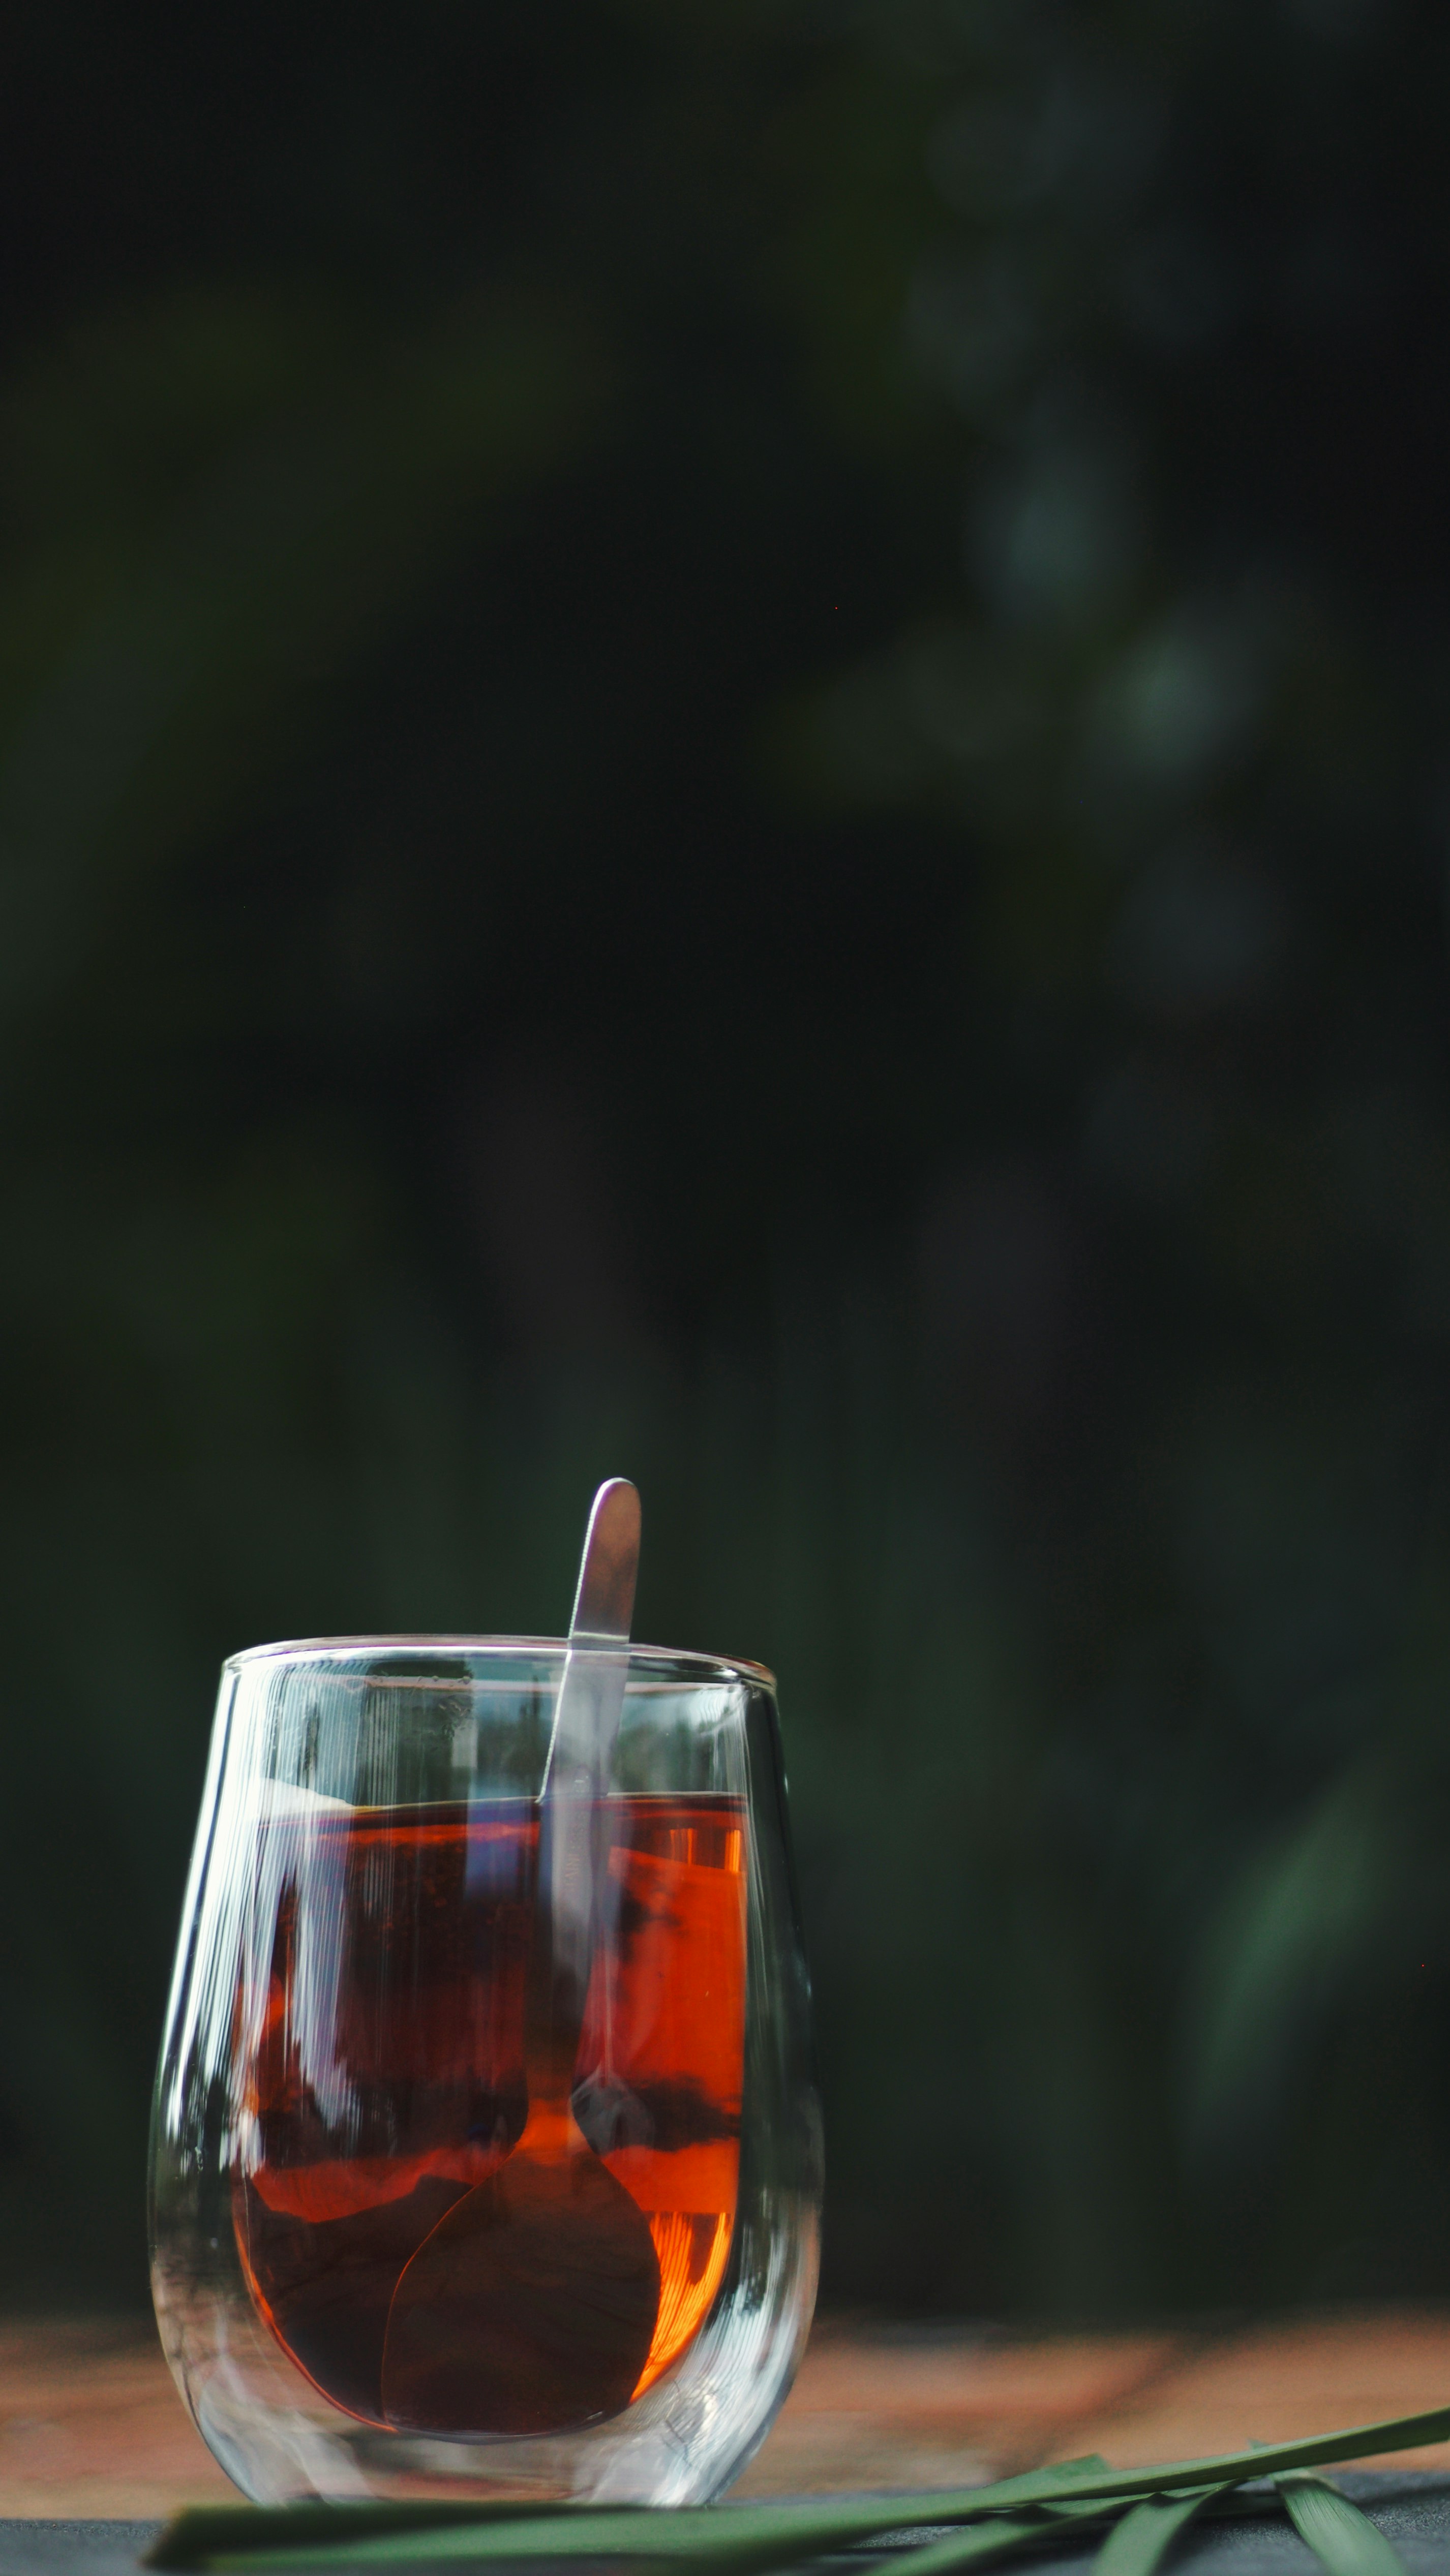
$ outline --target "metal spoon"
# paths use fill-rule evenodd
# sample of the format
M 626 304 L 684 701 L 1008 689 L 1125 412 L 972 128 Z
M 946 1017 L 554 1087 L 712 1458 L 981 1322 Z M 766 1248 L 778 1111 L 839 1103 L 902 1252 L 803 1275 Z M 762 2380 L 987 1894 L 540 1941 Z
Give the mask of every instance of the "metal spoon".
M 447 2211 L 405 2267 L 392 2300 L 383 2355 L 382 2394 L 385 2417 L 399 2428 L 445 2433 L 548 2433 L 620 2412 L 628 2402 L 650 2351 L 659 2304 L 660 2268 L 647 2219 L 585 2141 L 570 2099 L 608 1872 L 607 1790 L 623 1703 L 640 1537 L 640 1501 L 634 1485 L 617 1478 L 600 1487 L 591 1512 L 541 1795 L 533 1937 L 526 1996 L 524 2052 L 529 2098 L 527 2123 L 506 2162 Z

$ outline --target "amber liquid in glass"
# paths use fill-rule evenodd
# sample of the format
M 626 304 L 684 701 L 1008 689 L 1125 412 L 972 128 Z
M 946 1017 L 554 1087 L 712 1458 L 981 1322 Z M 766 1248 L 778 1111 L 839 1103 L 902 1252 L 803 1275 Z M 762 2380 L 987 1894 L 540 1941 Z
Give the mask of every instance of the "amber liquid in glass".
M 537 1808 L 525 1800 L 329 1812 L 264 1828 L 256 1883 L 269 1910 L 259 1954 L 272 1956 L 266 1989 L 238 2001 L 244 2108 L 242 2169 L 233 2191 L 237 2239 L 256 2306 L 279 2342 L 324 2396 L 367 2423 L 385 2425 L 381 2370 L 390 2303 L 405 2265 L 452 2203 L 498 2168 L 522 2131 L 527 2111 L 523 2017 L 538 1832 Z M 744 2033 L 745 1902 L 743 1802 L 723 1795 L 610 1798 L 610 1887 L 576 2064 L 573 2110 L 587 2141 L 649 2218 L 662 2282 L 654 2337 L 636 2397 L 682 2353 L 705 2318 L 727 2266 L 736 2204 Z M 461 2359 L 456 2422 L 466 2418 L 466 2360 Z

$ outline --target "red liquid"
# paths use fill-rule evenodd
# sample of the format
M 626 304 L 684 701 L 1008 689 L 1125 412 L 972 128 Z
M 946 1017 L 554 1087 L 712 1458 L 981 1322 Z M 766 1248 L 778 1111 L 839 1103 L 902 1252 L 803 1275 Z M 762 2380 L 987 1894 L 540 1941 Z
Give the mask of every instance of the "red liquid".
M 234 2217 L 245 2270 L 260 2312 L 279 2341 L 324 2395 L 363 2420 L 382 2425 L 381 2365 L 390 2304 L 403 2268 L 448 2207 L 498 2167 L 521 2133 L 527 2112 L 523 2019 L 538 1811 L 518 1801 L 283 1817 L 262 1834 L 256 1883 L 267 1918 L 253 1956 L 272 1954 L 267 1987 L 238 2001 L 246 2122 Z M 648 2216 L 662 2275 L 657 2323 L 636 2397 L 686 2348 L 710 2308 L 728 2259 L 736 2202 L 745 1984 L 744 1818 L 742 1801 L 706 1795 L 610 1799 L 612 1904 L 600 1936 L 576 2067 L 573 2111 L 589 2144 Z

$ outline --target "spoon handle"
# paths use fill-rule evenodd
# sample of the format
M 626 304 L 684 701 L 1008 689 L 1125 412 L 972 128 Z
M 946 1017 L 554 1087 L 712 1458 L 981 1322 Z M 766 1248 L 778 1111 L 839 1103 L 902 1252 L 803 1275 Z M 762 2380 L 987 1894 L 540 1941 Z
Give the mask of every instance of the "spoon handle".
M 525 2052 L 531 2099 L 561 2102 L 570 2090 L 607 1880 L 608 1836 L 604 1807 L 624 1699 L 641 1527 L 640 1495 L 628 1480 L 614 1478 L 600 1488 L 591 1510 L 541 1795 L 537 1893 L 528 1989 Z
M 614 1478 L 602 1485 L 595 1497 L 588 1523 L 570 1629 L 571 1644 L 586 1639 L 606 1639 L 627 1645 L 631 1630 L 641 1537 L 641 1505 L 637 1488 L 625 1478 Z

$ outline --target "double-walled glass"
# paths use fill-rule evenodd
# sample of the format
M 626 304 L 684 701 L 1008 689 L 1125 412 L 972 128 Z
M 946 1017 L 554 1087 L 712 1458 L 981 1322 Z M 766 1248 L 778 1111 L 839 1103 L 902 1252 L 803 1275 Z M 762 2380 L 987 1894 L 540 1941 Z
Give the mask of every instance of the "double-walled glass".
M 763 2438 L 789 2386 L 810 2321 L 818 2262 L 819 2133 L 771 1676 L 753 1665 L 635 1647 L 603 1821 L 608 1882 L 575 2071 L 572 2110 L 587 2146 L 646 2216 L 660 2275 L 649 2353 L 630 2395 L 591 2399 L 587 2366 L 545 2422 L 474 2390 L 469 2354 L 489 2319 L 440 2313 L 432 2372 L 408 2381 L 396 2356 L 430 2346 L 430 2287 L 451 2279 L 446 2261 L 408 2267 L 435 2230 L 512 2152 L 527 2117 L 524 2023 L 541 1781 L 566 1648 L 548 1640 L 379 1638 L 260 1647 L 225 1665 L 158 2083 L 152 2158 L 153 2283 L 164 2348 L 199 2430 L 227 2472 L 252 2499 L 524 2493 L 659 2502 L 705 2501 L 729 2484 Z

